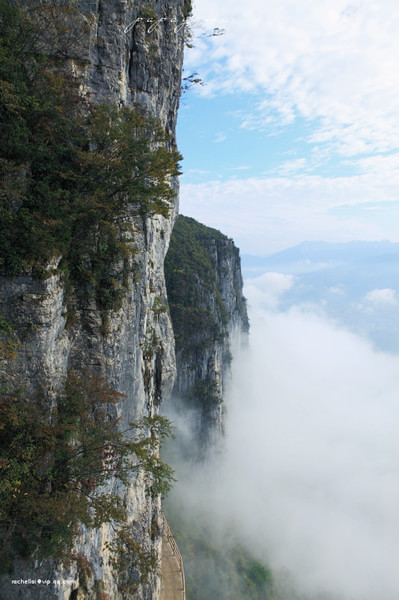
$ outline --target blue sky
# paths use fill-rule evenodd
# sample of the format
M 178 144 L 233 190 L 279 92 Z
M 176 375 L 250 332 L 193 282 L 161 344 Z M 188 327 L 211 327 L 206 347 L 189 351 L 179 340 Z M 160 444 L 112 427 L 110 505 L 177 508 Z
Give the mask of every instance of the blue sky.
M 218 515 L 217 522 L 240 527 L 239 535 L 277 574 L 279 568 L 294 574 L 295 590 L 354 600 L 399 599 L 397 514 L 399 483 L 393 458 L 398 452 L 398 361 L 397 330 L 399 299 L 396 247 L 391 261 L 387 259 L 385 244 L 379 255 L 350 256 L 350 248 L 338 246 L 342 264 L 335 264 L 318 244 L 312 255 L 291 250 L 288 261 L 251 259 L 260 266 L 256 276 L 246 280 L 245 292 L 250 310 L 251 336 L 242 356 L 236 350 L 228 402 L 226 449 L 213 485 L 200 481 L 191 496 L 183 486 L 184 507 L 193 499 L 203 511 L 204 503 Z M 194 47 L 186 53 L 186 76 L 196 72 L 206 82 L 182 96 L 178 128 L 179 147 L 185 157 L 181 185 L 181 212 L 232 236 L 243 254 L 262 256 L 308 241 L 333 242 L 399 240 L 399 4 L 397 0 L 244 0 L 196 0 L 193 19 Z M 224 36 L 209 37 L 213 27 L 225 28 Z M 206 502 L 200 492 L 207 489 Z M 292 264 L 295 255 L 300 268 Z
M 181 184 L 181 212 L 222 230 L 234 239 L 244 253 L 265 255 L 307 240 L 339 241 L 388 239 L 399 242 L 399 41 L 399 6 L 395 0 L 328 0 L 322 3 L 315 0 L 283 0 L 267 5 L 261 0 L 247 0 L 245 4 L 222 0 L 216 5 L 210 0 L 197 0 L 191 22 L 194 48 L 186 50 L 185 76 L 197 72 L 206 85 L 197 85 L 182 95 L 178 127 L 178 146 L 184 157 Z M 224 29 L 224 35 L 210 36 L 214 28 Z

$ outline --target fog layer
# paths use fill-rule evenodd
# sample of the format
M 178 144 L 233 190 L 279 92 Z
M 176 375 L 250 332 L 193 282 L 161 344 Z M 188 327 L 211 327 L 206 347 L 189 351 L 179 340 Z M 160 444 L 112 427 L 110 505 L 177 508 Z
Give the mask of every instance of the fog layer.
M 368 343 L 350 333 L 338 329 L 319 317 L 294 310 L 284 314 L 253 313 L 250 348 L 236 360 L 230 395 L 230 408 L 227 423 L 227 449 L 223 471 L 231 488 L 229 495 L 232 511 L 240 523 L 245 523 L 246 533 L 275 567 L 287 567 L 306 589 L 332 592 L 352 600 L 394 599 L 399 597 L 399 571 L 397 567 L 399 552 L 399 362 L 398 358 L 374 352 Z
M 186 509 L 206 513 L 216 529 L 226 527 L 247 544 L 259 558 L 273 567 L 276 571 L 287 570 L 293 575 L 298 589 L 309 595 L 327 594 L 332 597 L 348 600 L 396 600 L 399 596 L 399 571 L 397 561 L 399 554 L 399 357 L 374 351 L 369 342 L 335 325 L 324 317 L 296 309 L 281 313 L 275 312 L 269 295 L 263 303 L 260 289 L 255 293 L 248 288 L 252 297 L 250 346 L 234 352 L 232 380 L 226 401 L 226 446 L 224 455 L 204 470 L 178 471 L 180 482 L 175 492 Z M 271 285 L 280 293 L 281 289 L 272 278 Z

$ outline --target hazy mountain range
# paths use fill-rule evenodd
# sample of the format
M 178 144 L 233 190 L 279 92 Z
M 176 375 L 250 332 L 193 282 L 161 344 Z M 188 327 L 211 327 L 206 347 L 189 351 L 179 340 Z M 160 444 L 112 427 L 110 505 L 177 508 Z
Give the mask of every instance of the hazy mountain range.
M 357 241 L 346 243 L 306 242 L 275 254 L 264 257 L 242 255 L 243 271 L 250 293 L 255 289 L 263 295 L 264 305 L 283 311 L 288 310 L 293 307 L 320 312 L 353 331 L 369 338 L 378 349 L 399 353 L 399 243 L 392 243 L 388 241 L 372 242 Z

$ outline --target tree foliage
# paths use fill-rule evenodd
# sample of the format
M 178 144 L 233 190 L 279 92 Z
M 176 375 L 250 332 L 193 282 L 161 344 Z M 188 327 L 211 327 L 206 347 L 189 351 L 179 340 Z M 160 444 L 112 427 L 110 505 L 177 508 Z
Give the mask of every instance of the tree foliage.
M 216 229 L 206 227 L 193 219 L 179 215 L 174 228 L 168 252 L 165 261 L 165 275 L 170 309 L 176 342 L 177 351 L 183 350 L 195 353 L 198 349 L 222 340 L 226 334 L 226 312 L 217 283 L 217 275 L 214 257 L 216 249 L 221 252 L 224 244 L 217 246 L 218 242 L 228 238 Z
M 16 352 L 19 345 L 17 339 L 14 329 L 10 323 L 6 320 L 4 316 L 0 314 L 0 363 L 5 360 L 12 360 L 16 358 Z
M 215 527 L 211 521 L 205 522 L 203 516 L 186 512 L 169 504 L 167 511 L 167 518 L 171 526 L 183 558 L 187 592 L 187 596 L 192 600 L 202 600 L 206 598 L 215 598 L 223 600 L 271 600 L 275 598 L 273 577 L 271 569 L 257 560 L 255 556 L 245 547 L 241 545 L 235 536 L 233 527 L 223 531 L 221 536 L 220 523 Z
M 50 411 L 45 401 L 35 403 L 23 397 L 22 393 L 11 395 L 3 392 L 0 402 L 0 529 L 2 541 L 2 564 L 6 566 L 15 552 L 23 557 L 35 556 L 65 558 L 70 551 L 80 522 L 95 528 L 106 522 L 113 521 L 126 538 L 126 513 L 122 495 L 106 493 L 105 483 L 117 479 L 126 487 L 135 473 L 144 472 L 147 493 L 152 496 L 167 492 L 173 479 L 173 470 L 158 457 L 159 441 L 170 434 L 170 423 L 163 417 L 145 418 L 122 431 L 118 427 L 118 420 L 112 416 L 111 406 L 120 401 L 122 395 L 111 388 L 103 378 L 90 373 L 78 374 L 71 371 L 54 410 Z
M 50 48 L 51 37 L 43 26 L 49 19 L 50 2 L 39 3 L 32 11 L 24 12 L 5 0 L 0 1 L 0 134 L 2 141 L 0 152 L 0 265 L 5 274 L 12 275 L 27 271 L 42 277 L 46 276 L 48 263 L 59 255 L 64 257 L 63 270 L 70 275 L 73 283 L 86 283 L 102 308 L 110 308 L 121 293 L 121 283 L 112 280 L 111 265 L 132 253 L 132 235 L 126 243 L 117 224 L 117 217 L 128 207 L 143 218 L 156 214 L 167 216 L 175 194 L 171 186 L 171 178 L 179 173 L 178 162 L 181 157 L 167 138 L 159 123 L 144 116 L 138 108 L 91 104 L 80 92 L 80 81 L 59 64 L 63 54 L 62 48 Z M 69 14 L 63 21 L 64 37 L 69 38 L 68 23 L 75 33 L 79 27 Z M 68 11 L 67 4 L 60 9 Z

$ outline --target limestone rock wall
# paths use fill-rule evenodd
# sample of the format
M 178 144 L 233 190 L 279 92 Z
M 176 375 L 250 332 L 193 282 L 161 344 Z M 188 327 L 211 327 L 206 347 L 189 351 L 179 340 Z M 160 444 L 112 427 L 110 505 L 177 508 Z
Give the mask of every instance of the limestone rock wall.
M 62 278 L 56 269 L 59 257 L 49 267 L 50 276 L 44 281 L 37 281 L 26 275 L 10 279 L 2 277 L 0 283 L 0 313 L 14 326 L 18 340 L 17 357 L 1 364 L 1 379 L 11 388 L 22 388 L 32 395 L 41 390 L 54 402 L 69 369 L 90 370 L 107 378 L 111 386 L 127 396 L 116 409 L 122 426 L 143 416 L 157 414 L 162 399 L 170 394 L 175 378 L 174 338 L 168 312 L 156 310 L 157 305 L 167 304 L 163 265 L 177 208 L 177 202 L 168 219 L 158 215 L 144 220 L 128 210 L 120 218 L 121 224 L 128 223 L 134 231 L 136 254 L 129 259 L 130 274 L 126 293 L 118 310 L 110 311 L 106 324 L 93 299 L 83 300 L 76 295 L 69 295 L 68 306 Z M 184 21 L 188 9 L 186 0 L 175 0 L 172 4 L 166 0 L 79 0 L 79 14 L 88 26 L 86 35 L 70 46 L 65 61 L 84 77 L 83 92 L 94 102 L 114 102 L 120 105 L 138 103 L 148 115 L 159 119 L 174 143 L 184 44 Z M 145 600 L 159 600 L 160 579 L 156 574 L 132 596 L 122 593 L 110 566 L 107 545 L 115 534 L 111 524 L 94 531 L 82 528 L 74 551 L 81 559 L 62 566 L 51 561 L 16 564 L 15 579 L 50 580 L 50 584 L 15 584 L 8 575 L 0 579 L 0 597 L 10 600 L 18 598 L 41 600 L 126 600 L 133 597 Z M 139 476 L 125 489 L 116 481 L 108 490 L 124 492 L 132 530 L 142 547 L 160 552 L 162 532 L 160 500 L 146 497 L 143 477 Z M 115 264 L 115 277 L 121 276 L 123 265 Z M 171 183 L 177 191 L 177 181 Z M 145 351 L 153 344 L 152 352 Z
M 223 430 L 223 399 L 230 366 L 232 342 L 245 339 L 248 329 L 248 320 L 245 300 L 242 294 L 243 285 L 239 252 L 232 241 L 218 231 L 200 224 L 193 219 L 179 216 L 173 234 L 165 265 L 168 294 L 174 330 L 176 337 L 176 354 L 177 376 L 173 392 L 174 402 L 181 411 L 189 407 L 197 412 L 197 437 L 199 457 L 203 457 L 221 444 Z

